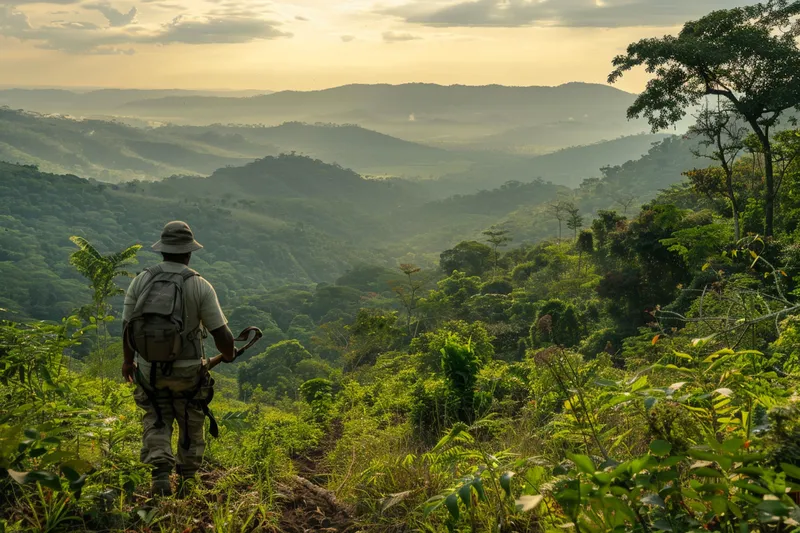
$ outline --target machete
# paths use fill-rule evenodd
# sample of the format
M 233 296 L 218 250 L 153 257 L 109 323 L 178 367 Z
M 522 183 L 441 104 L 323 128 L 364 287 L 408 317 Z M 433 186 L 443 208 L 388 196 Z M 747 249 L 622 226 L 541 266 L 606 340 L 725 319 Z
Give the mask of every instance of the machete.
M 236 349 L 235 353 L 234 360 L 251 347 L 263 336 L 262 332 L 258 327 L 251 326 L 244 329 L 234 340 L 235 342 L 239 342 L 247 340 L 251 333 L 253 334 L 247 344 L 240 348 Z M 209 371 L 224 361 L 222 354 L 219 354 L 208 360 L 206 367 Z

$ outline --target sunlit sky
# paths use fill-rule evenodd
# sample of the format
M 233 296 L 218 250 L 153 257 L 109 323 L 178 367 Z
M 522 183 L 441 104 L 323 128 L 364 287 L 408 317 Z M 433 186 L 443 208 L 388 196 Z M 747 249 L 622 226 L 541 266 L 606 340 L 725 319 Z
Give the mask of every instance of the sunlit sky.
M 30 0 L 0 0 L 0 86 L 34 86 L 300 90 L 319 89 L 350 83 L 431 82 L 449 84 L 555 85 L 571 81 L 605 82 L 613 56 L 623 51 L 628 43 L 639 38 L 675 33 L 683 22 L 713 10 L 748 3 L 739 0 L 296 0 L 290 2 L 253 0 L 53 0 L 49 3 Z M 618 86 L 623 90 L 639 91 L 646 79 L 643 72 L 625 78 Z

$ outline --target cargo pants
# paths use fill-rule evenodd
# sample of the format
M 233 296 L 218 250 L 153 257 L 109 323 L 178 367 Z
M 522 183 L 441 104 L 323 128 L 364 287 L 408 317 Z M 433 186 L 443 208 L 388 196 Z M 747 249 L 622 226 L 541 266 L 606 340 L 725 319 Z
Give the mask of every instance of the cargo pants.
M 212 384 L 207 372 L 199 363 L 181 367 L 178 363 L 164 371 L 157 365 L 155 375 L 155 389 L 150 384 L 150 364 L 137 358 L 136 386 L 134 397 L 136 404 L 144 410 L 143 423 L 143 439 L 140 457 L 142 462 L 152 466 L 155 473 L 168 473 L 175 469 L 182 477 L 192 477 L 199 470 L 205 448 L 204 431 L 205 416 L 201 401 L 210 397 Z M 177 421 L 179 435 L 176 460 L 172 447 L 173 427 Z

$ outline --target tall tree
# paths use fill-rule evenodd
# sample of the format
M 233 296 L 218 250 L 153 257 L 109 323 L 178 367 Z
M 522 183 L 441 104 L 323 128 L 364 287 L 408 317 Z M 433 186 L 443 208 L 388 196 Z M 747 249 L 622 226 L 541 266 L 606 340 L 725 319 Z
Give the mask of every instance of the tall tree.
M 741 199 L 737 197 L 734 182 L 734 172 L 736 160 L 745 148 L 746 129 L 740 122 L 734 110 L 728 105 L 717 104 L 717 108 L 713 109 L 707 105 L 697 114 L 695 124 L 689 128 L 689 133 L 698 137 L 701 146 L 705 147 L 706 151 L 692 150 L 696 156 L 712 159 L 719 165 L 704 169 L 696 169 L 686 173 L 696 190 L 704 192 L 710 196 L 721 195 L 727 200 L 731 207 L 731 214 L 734 226 L 734 239 L 738 242 L 741 237 L 739 216 Z
M 487 237 L 486 241 L 492 245 L 494 258 L 494 274 L 496 275 L 499 263 L 499 248 L 507 245 L 512 239 L 508 234 L 509 230 L 493 227 L 484 231 L 483 234 Z
M 547 206 L 548 211 L 558 222 L 558 241 L 560 244 L 562 237 L 562 224 L 567 218 L 567 213 L 564 201 L 558 201 L 554 203 Z
M 417 275 L 421 272 L 421 268 L 409 263 L 404 263 L 399 266 L 400 271 L 405 275 L 405 279 L 401 282 L 392 282 L 392 289 L 398 297 L 406 313 L 406 328 L 409 338 L 415 338 L 419 326 L 419 321 L 416 322 L 416 328 L 412 329 L 420 297 L 420 294 L 426 282 Z
M 617 56 L 613 61 L 614 69 L 609 76 L 609 82 L 614 83 L 635 67 L 644 66 L 653 77 L 628 111 L 628 118 L 646 117 L 654 131 L 673 125 L 685 116 L 688 109 L 701 103 L 704 97 L 713 95 L 726 99 L 732 107 L 747 123 L 757 137 L 765 156 L 765 234 L 772 237 L 774 230 L 774 209 L 776 197 L 775 177 L 773 165 L 772 130 L 786 110 L 800 106 L 800 49 L 796 40 L 800 33 L 800 1 L 770 0 L 764 3 L 746 7 L 715 11 L 699 20 L 686 23 L 678 36 L 644 39 L 629 45 L 626 54 Z
M 573 202 L 568 202 L 565 207 L 567 214 L 567 227 L 573 230 L 576 242 L 578 238 L 578 231 L 584 226 L 584 219 L 580 212 L 579 208 Z

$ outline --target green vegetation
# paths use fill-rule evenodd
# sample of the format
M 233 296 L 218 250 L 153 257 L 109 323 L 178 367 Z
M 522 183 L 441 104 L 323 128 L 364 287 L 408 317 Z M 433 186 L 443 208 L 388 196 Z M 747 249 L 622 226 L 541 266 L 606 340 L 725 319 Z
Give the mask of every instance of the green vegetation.
M 0 531 L 223 531 L 632 532 L 800 532 L 800 130 L 775 118 L 768 141 L 735 125 L 750 122 L 745 110 L 721 105 L 704 107 L 686 138 L 669 137 L 639 160 L 608 168 L 573 191 L 542 180 L 506 183 L 496 189 L 430 201 L 422 184 L 399 180 L 368 180 L 349 170 L 296 154 L 267 157 L 239 167 L 220 168 L 207 178 L 174 177 L 161 181 L 112 184 L 42 173 L 34 167 L 0 163 L 0 306 Z M 216 287 L 234 329 L 258 325 L 265 336 L 252 352 L 214 371 L 219 389 L 212 405 L 221 430 L 208 444 L 199 481 L 178 498 L 148 498 L 149 471 L 137 460 L 141 427 L 130 387 L 119 376 L 119 293 L 132 264 L 156 260 L 136 242 L 171 218 L 187 218 L 206 247 L 192 261 Z M 769 77 L 774 53 L 793 59 L 798 42 L 780 37 L 778 30 L 794 31 L 799 4 L 777 1 L 761 7 L 719 11 L 685 27 L 680 37 L 635 43 L 614 76 L 639 63 L 651 65 L 660 79 L 629 110 L 673 121 L 720 79 L 700 83 L 712 58 L 719 76 L 747 66 Z M 749 39 L 727 41 L 712 55 L 704 38 L 727 32 Z M 760 61 L 731 65 L 730 50 Z M 766 91 L 793 98 L 796 86 Z M 697 154 L 713 165 L 697 169 Z

